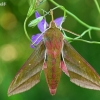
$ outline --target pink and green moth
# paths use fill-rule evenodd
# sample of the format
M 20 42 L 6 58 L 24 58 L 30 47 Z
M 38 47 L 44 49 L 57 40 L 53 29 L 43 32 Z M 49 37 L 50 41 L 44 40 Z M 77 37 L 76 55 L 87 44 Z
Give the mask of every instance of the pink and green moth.
M 48 26 L 48 23 L 43 19 L 40 23 L 39 21 L 38 27 L 43 34 L 41 35 L 40 33 L 32 36 L 32 41 L 38 46 L 34 47 L 33 43 L 31 46 L 34 50 L 30 57 L 28 59 L 17 74 L 11 83 L 8 90 L 8 96 L 23 92 L 30 89 L 38 83 L 40 82 L 40 75 L 42 70 L 44 70 L 45 75 L 46 79 L 49 89 L 51 95 L 54 95 L 56 92 L 57 87 L 60 80 L 61 75 L 62 71 L 70 78 L 70 81 L 81 87 L 90 89 L 99 90 L 100 90 L 100 77 L 98 74 L 85 59 L 81 57 L 79 53 L 65 40 L 63 35 L 59 28 L 61 24 L 63 17 L 58 18 L 54 20 L 53 21 L 53 17 L 52 16 L 52 20 Z M 36 14 L 36 18 L 40 17 L 39 13 L 37 11 Z M 44 26 L 45 23 L 45 28 Z

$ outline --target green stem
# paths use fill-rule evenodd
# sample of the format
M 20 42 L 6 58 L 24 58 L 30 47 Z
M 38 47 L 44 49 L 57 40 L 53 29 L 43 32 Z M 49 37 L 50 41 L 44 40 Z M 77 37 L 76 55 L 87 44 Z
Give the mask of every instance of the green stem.
M 83 37 L 86 33 L 91 31 L 91 29 L 88 29 L 86 30 L 79 36 L 73 39 L 77 39 L 82 38 L 82 35 Z
M 94 0 L 95 3 L 98 11 L 100 14 L 100 8 L 98 3 L 97 0 Z
M 65 39 L 69 42 L 76 41 L 80 41 L 92 44 L 100 44 L 100 42 L 94 41 L 89 41 L 81 39 L 75 38 L 73 38 L 65 36 Z
M 100 44 L 100 42 L 94 41 L 89 41 L 81 39 L 72 39 L 75 40 L 80 41 L 93 44 Z
M 24 22 L 24 29 L 26 37 L 30 40 L 28 41 L 31 41 L 32 42 L 27 32 L 26 27 L 26 23 L 28 19 L 28 18 L 27 16 Z
M 81 20 L 76 16 L 72 13 L 64 8 L 64 7 L 60 5 L 53 0 L 50 0 L 50 2 L 51 2 L 55 5 L 57 6 L 62 10 L 71 16 L 75 19 L 80 23 L 85 26 L 85 27 L 90 28 L 94 30 L 100 30 L 100 28 L 94 27 L 87 24 Z

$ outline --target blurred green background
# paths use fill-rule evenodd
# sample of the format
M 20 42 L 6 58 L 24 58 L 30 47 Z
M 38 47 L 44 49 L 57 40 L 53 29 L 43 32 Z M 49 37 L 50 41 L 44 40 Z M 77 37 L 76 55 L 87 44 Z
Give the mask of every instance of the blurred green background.
M 29 7 L 29 1 L 27 0 L 16 0 L 18 1 L 10 0 L 0 0 L 0 4 L 5 2 L 7 4 L 4 6 L 0 5 L 0 100 L 100 100 L 100 91 L 91 90 L 82 88 L 70 82 L 69 78 L 63 73 L 62 74 L 60 82 L 58 86 L 58 87 L 56 95 L 52 96 L 50 95 L 48 87 L 45 78 L 44 73 L 42 70 L 41 81 L 36 86 L 29 90 L 29 91 L 9 97 L 7 95 L 7 91 L 10 84 L 10 83 L 16 74 L 23 64 L 27 59 L 29 57 L 33 50 L 30 46 L 30 42 L 26 37 L 24 33 L 23 26 L 24 21 Z M 83 21 L 88 24 L 93 26 L 100 27 L 100 15 L 97 10 L 97 9 L 93 0 L 54 0 L 58 3 L 62 5 L 71 12 L 77 16 Z M 70 44 L 90 63 L 96 71 L 100 74 L 100 45 L 96 44 L 89 44 L 78 41 L 76 41 Z M 65 23 L 64 21 L 63 27 L 79 34 L 81 34 L 84 30 L 88 29 L 82 25 L 70 16 L 68 14 Z M 100 31 L 92 31 L 92 38 L 91 40 L 100 41 Z M 27 30 L 30 36 L 30 37 L 34 34 L 38 33 L 39 31 L 37 27 L 33 28 L 31 28 L 27 27 Z M 49 2 L 45 2 L 42 6 L 43 9 L 47 11 L 51 8 L 55 7 L 54 5 Z M 54 14 L 55 18 L 60 17 L 58 16 L 63 16 L 63 12 L 59 9 L 58 9 L 54 11 Z M 84 38 L 85 39 L 90 40 L 88 33 Z M 29 19 L 29 22 L 33 19 L 35 18 L 34 15 Z M 47 20 L 50 21 L 50 17 L 48 17 Z M 100 0 L 98 0 L 98 1 L 100 5 Z

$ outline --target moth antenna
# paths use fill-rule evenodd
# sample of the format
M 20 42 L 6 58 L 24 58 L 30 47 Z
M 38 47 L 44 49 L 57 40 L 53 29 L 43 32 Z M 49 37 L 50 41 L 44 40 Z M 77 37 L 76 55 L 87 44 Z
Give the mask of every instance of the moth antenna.
M 69 30 L 62 28 L 62 30 L 72 34 L 76 36 L 80 36 L 80 35 L 73 32 Z

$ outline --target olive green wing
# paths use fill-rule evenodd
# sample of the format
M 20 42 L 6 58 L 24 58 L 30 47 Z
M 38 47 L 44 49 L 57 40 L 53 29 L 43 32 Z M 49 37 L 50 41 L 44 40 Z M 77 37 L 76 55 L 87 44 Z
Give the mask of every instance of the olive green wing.
M 23 92 L 30 89 L 31 88 L 35 85 L 40 81 L 40 75 L 42 68 L 44 60 L 45 47 L 43 41 L 39 43 L 34 49 L 33 53 L 31 55 L 22 67 L 13 80 L 10 85 L 8 90 L 8 94 L 9 96 L 12 95 Z
M 98 74 L 85 59 L 81 57 L 79 53 L 65 40 L 64 41 L 63 53 L 64 61 L 68 70 L 69 75 L 70 79 L 71 82 L 75 83 L 75 84 L 85 88 L 91 89 L 100 90 L 100 76 Z

